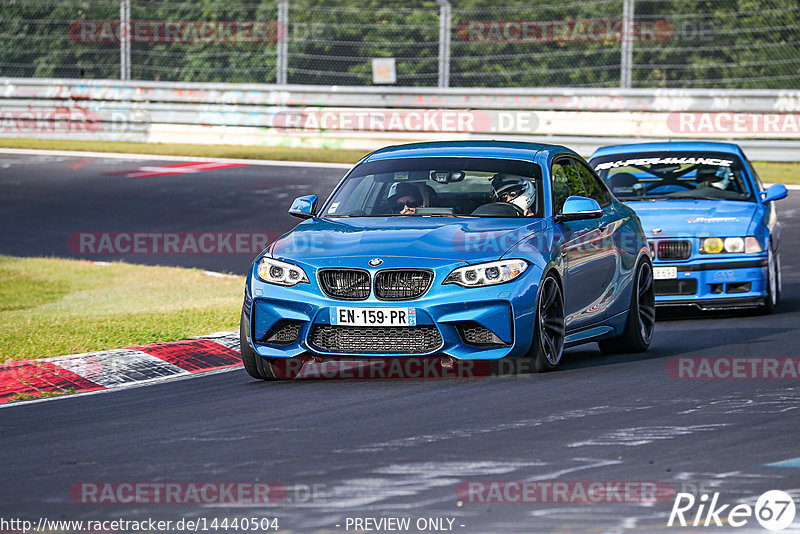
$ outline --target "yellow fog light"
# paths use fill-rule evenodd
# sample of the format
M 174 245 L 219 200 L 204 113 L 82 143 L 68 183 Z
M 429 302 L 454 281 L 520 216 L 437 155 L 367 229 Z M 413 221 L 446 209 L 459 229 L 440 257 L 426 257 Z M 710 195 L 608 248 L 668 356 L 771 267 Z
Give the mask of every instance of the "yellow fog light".
M 710 237 L 703 240 L 703 252 L 711 254 L 717 254 L 723 251 L 724 245 L 722 239 L 715 237 Z

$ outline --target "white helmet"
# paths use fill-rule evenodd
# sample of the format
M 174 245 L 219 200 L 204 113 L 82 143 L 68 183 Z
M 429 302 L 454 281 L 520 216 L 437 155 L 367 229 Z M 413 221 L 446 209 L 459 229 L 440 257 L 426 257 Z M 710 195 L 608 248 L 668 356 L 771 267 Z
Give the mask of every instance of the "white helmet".
M 522 210 L 528 210 L 535 203 L 536 197 L 536 190 L 531 180 L 523 178 L 508 178 L 501 175 L 497 175 L 492 179 L 493 193 L 495 198 L 500 201 L 504 201 L 510 203 L 518 207 Z M 502 196 L 507 196 L 506 200 L 503 200 Z
M 717 181 L 710 183 L 711 186 L 722 190 L 726 190 L 731 182 L 731 177 L 733 174 L 728 167 L 720 166 L 714 175 L 719 179 Z

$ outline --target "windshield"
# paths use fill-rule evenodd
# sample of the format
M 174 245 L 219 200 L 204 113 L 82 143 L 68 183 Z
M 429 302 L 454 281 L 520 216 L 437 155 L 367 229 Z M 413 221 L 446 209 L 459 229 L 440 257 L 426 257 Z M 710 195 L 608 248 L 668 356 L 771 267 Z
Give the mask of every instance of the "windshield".
M 732 200 L 754 200 L 741 160 L 736 155 L 728 153 L 696 152 L 648 152 L 631 154 L 617 154 L 593 158 L 590 163 L 618 199 L 623 200 L 639 200 L 673 198 L 686 198 Z
M 541 169 L 533 163 L 513 160 L 478 158 L 405 158 L 364 163 L 354 169 L 327 203 L 321 216 L 328 217 L 385 217 L 389 216 L 492 217 L 541 217 L 543 212 L 541 189 Z

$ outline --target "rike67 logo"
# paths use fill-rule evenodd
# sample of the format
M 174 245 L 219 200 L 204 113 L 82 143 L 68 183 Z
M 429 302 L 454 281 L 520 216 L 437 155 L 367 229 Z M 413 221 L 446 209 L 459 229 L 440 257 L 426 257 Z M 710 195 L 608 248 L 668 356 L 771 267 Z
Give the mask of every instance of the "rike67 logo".
M 747 504 L 738 504 L 734 506 L 719 503 L 719 493 L 714 493 L 709 500 L 709 494 L 702 494 L 697 500 L 692 493 L 677 493 L 667 526 L 695 527 L 702 526 L 716 526 L 741 527 L 747 525 L 753 518 L 764 528 L 771 531 L 780 531 L 791 525 L 795 517 L 796 509 L 794 501 L 788 493 L 778 490 L 771 490 L 762 494 L 758 499 L 754 507 Z

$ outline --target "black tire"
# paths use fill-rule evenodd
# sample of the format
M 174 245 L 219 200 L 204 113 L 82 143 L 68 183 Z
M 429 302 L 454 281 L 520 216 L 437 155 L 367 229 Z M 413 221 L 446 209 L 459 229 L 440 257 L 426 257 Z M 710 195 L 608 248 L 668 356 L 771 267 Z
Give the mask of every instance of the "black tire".
M 247 340 L 246 320 L 243 311 L 240 321 L 240 351 L 244 368 L 251 377 L 261 380 L 266 380 L 267 378 L 263 373 L 259 364 L 260 357 L 252 350 Z
M 642 259 L 637 267 L 632 290 L 631 302 L 624 332 L 619 336 L 598 342 L 599 350 L 605 354 L 635 353 L 646 351 L 651 343 L 655 327 L 656 314 L 655 309 L 655 297 L 653 279 L 653 270 L 651 262 L 647 259 Z
M 302 358 L 279 358 L 271 359 L 262 357 L 254 352 L 247 341 L 247 336 L 245 316 L 243 311 L 240 321 L 240 349 L 243 365 L 246 371 L 251 377 L 261 380 L 283 380 L 295 378 L 299 373 L 303 365 Z
M 533 341 L 528 357 L 532 361 L 533 371 L 538 372 L 546 372 L 555 370 L 560 362 L 563 354 L 565 331 L 565 319 L 563 294 L 560 286 L 555 276 L 548 274 L 540 285 L 537 297 Z
M 772 314 L 780 299 L 780 261 L 779 254 L 773 254 L 771 243 L 768 246 L 768 266 L 767 289 L 767 295 L 763 304 L 759 310 L 765 314 Z

